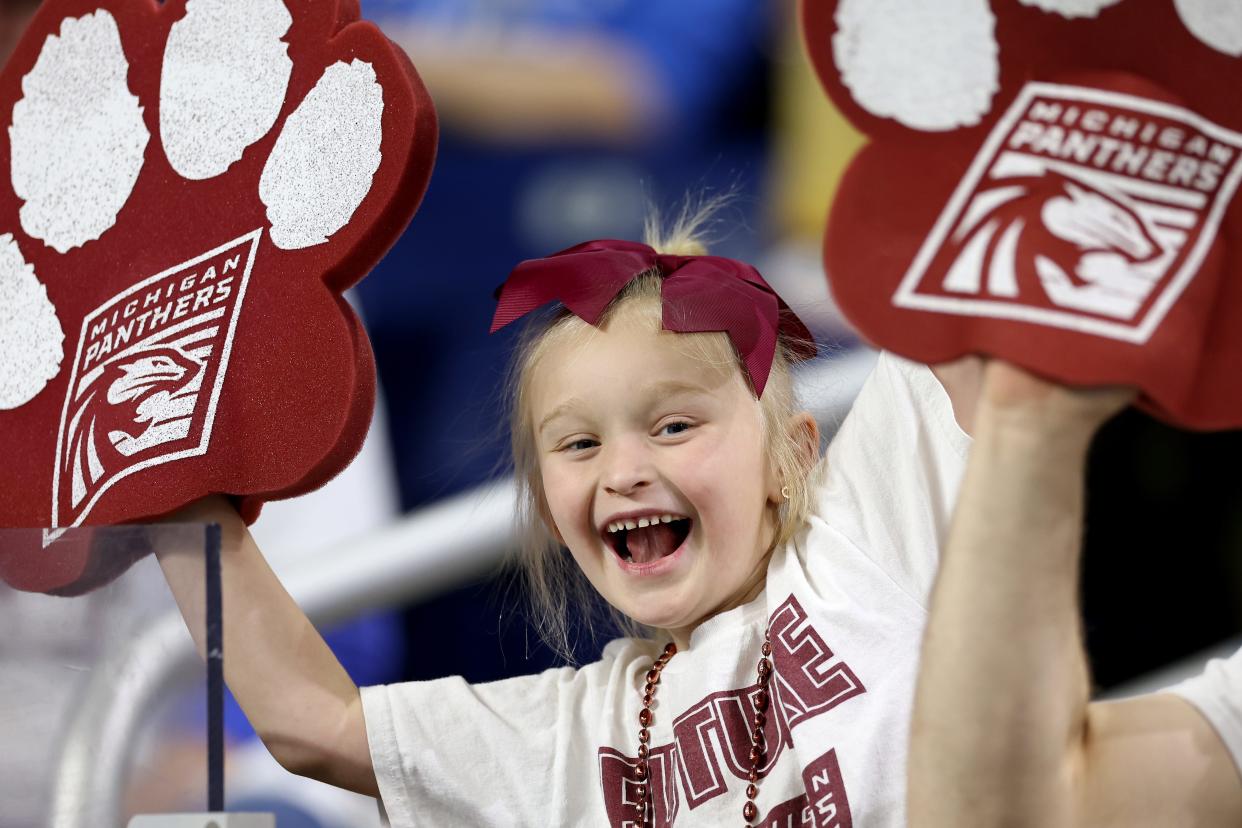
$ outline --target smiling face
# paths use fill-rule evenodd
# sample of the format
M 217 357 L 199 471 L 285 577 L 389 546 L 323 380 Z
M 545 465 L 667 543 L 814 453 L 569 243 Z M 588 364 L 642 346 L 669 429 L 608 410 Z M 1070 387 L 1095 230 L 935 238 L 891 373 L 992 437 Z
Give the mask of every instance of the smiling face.
M 704 359 L 687 353 L 690 337 L 723 338 L 718 334 L 678 334 L 659 330 L 658 315 L 626 309 L 600 329 L 584 327 L 580 335 L 560 336 L 546 346 L 530 378 L 527 415 L 532 426 L 548 519 L 592 585 L 616 608 L 640 623 L 669 631 L 683 647 L 691 630 L 706 618 L 747 601 L 761 590 L 774 532 L 781 485 L 766 452 L 762 411 L 726 345 L 719 349 L 719 360 Z

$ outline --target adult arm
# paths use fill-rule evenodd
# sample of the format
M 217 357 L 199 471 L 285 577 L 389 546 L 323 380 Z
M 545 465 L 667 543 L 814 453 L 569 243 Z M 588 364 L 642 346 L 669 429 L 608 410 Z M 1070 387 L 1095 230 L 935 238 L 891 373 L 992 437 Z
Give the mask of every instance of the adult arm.
M 181 522 L 219 523 L 222 530 L 222 589 L 225 681 L 265 745 L 281 765 L 292 772 L 367 795 L 378 796 L 378 788 L 370 756 L 359 691 L 322 638 L 270 569 L 237 513 L 223 497 L 213 497 L 186 508 L 172 519 Z M 205 651 L 203 618 L 205 609 L 204 569 L 200 551 L 158 542 L 156 556 L 201 655 Z
M 1168 694 L 1121 702 L 1091 705 L 1077 601 L 1086 455 L 1095 430 L 1128 400 L 1129 394 L 1115 390 L 1073 391 L 1041 381 L 1012 366 L 994 362 L 987 365 L 973 416 L 974 446 L 962 486 L 933 597 L 915 703 L 909 771 L 909 825 L 926 827 L 971 825 L 1158 826 L 1166 827 L 1232 825 L 1242 823 L 1242 785 L 1225 747 L 1204 718 L 1187 703 Z

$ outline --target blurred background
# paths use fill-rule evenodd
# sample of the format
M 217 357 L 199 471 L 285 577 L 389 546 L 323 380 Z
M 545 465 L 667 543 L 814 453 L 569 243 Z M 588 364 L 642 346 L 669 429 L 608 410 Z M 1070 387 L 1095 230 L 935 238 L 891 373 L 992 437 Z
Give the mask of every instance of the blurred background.
M 268 507 L 254 531 L 282 577 L 296 579 L 312 557 L 362 555 L 378 533 L 505 474 L 507 445 L 502 386 L 513 334 L 487 335 L 495 290 L 515 263 L 597 237 L 638 238 L 651 205 L 675 211 L 686 195 L 737 194 L 714 233 L 713 252 L 753 261 L 828 346 L 818 376 L 831 376 L 835 364 L 856 375 L 863 347 L 830 301 L 820 255 L 820 239 L 837 178 L 862 142 L 822 95 L 799 44 L 791 0 L 362 0 L 363 13 L 409 52 L 436 102 L 442 130 L 438 162 L 422 207 L 400 242 L 352 296 L 369 326 L 382 386 L 381 406 L 363 455 L 347 473 L 318 494 Z M 1083 587 L 1086 639 L 1100 691 L 1122 689 L 1154 671 L 1238 635 L 1242 623 L 1242 434 L 1185 434 L 1131 411 L 1104 429 L 1092 454 Z M 446 567 L 432 594 L 388 596 L 389 610 L 352 606 L 323 632 L 360 685 L 456 675 L 480 682 L 540 670 L 558 663 L 523 619 L 521 603 L 492 564 L 474 572 Z M 270 761 L 235 707 L 230 712 L 230 806 L 277 810 L 282 828 L 377 826 L 374 802 L 291 777 Z M 128 808 L 169 807 L 150 790 L 176 788 L 178 747 L 137 759 Z M 0 0 L 0 60 L 4 59 L 38 2 Z M 12 828 L 43 824 L 37 814 L 15 823 L 13 802 L 39 799 L 29 786 L 14 790 L 0 764 L 0 824 Z M 13 730 L 0 714 L 0 755 L 12 755 Z M 575 656 L 591 661 L 604 642 L 580 640 Z M 437 565 L 435 549 L 409 548 L 399 553 Z M 857 385 L 854 377 L 833 388 L 838 397 Z M 182 748 L 199 744 L 191 727 Z

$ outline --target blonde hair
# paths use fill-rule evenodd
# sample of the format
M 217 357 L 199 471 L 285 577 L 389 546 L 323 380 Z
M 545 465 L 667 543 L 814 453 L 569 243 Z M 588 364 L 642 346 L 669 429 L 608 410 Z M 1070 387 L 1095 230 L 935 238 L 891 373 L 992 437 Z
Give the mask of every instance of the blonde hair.
M 573 643 L 582 632 L 592 639 L 603 621 L 630 635 L 645 636 L 654 633 L 603 602 L 571 556 L 565 554 L 549 527 L 551 520 L 542 485 L 529 406 L 530 380 L 534 367 L 553 344 L 589 334 L 593 327 L 561 307 L 527 325 L 517 348 L 510 372 L 510 427 L 515 478 L 518 489 L 518 526 L 521 542 L 515 562 L 529 603 L 531 618 L 545 643 L 563 658 L 572 661 Z M 796 344 L 781 336 L 760 404 L 767 452 L 788 496 L 777 509 L 771 550 L 786 542 L 806 523 L 812 508 L 812 493 L 820 462 L 808 463 L 800 438 L 789 430 L 790 419 L 800 410 L 794 392 L 791 365 Z M 638 316 L 659 332 L 662 326 L 661 275 L 651 270 L 633 279 L 609 305 L 597 324 L 602 329 L 621 314 Z M 660 233 L 658 219 L 648 220 L 644 238 L 659 253 L 673 255 L 703 255 L 707 252 L 699 231 L 719 205 L 709 204 L 695 211 L 684 210 L 666 233 Z M 702 333 L 679 336 L 688 357 L 712 364 L 729 364 L 742 371 L 744 366 L 725 333 Z

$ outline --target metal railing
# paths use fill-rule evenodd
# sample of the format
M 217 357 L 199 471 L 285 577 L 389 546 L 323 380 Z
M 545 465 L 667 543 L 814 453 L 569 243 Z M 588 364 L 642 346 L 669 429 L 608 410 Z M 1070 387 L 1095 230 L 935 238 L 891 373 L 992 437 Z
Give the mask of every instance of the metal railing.
M 434 595 L 495 568 L 512 543 L 514 485 L 505 480 L 430 506 L 346 548 L 332 548 L 308 555 L 284 581 L 288 590 L 315 624 L 329 624 L 370 609 L 391 607 Z M 119 823 L 130 758 L 146 711 L 152 710 L 157 699 L 201 675 L 201 665 L 178 613 L 173 613 L 148 628 L 129 645 L 110 654 L 94 670 L 68 731 L 52 790 L 50 824 L 56 828 L 92 828 Z M 432 554 L 412 554 L 411 550 L 427 551 Z

